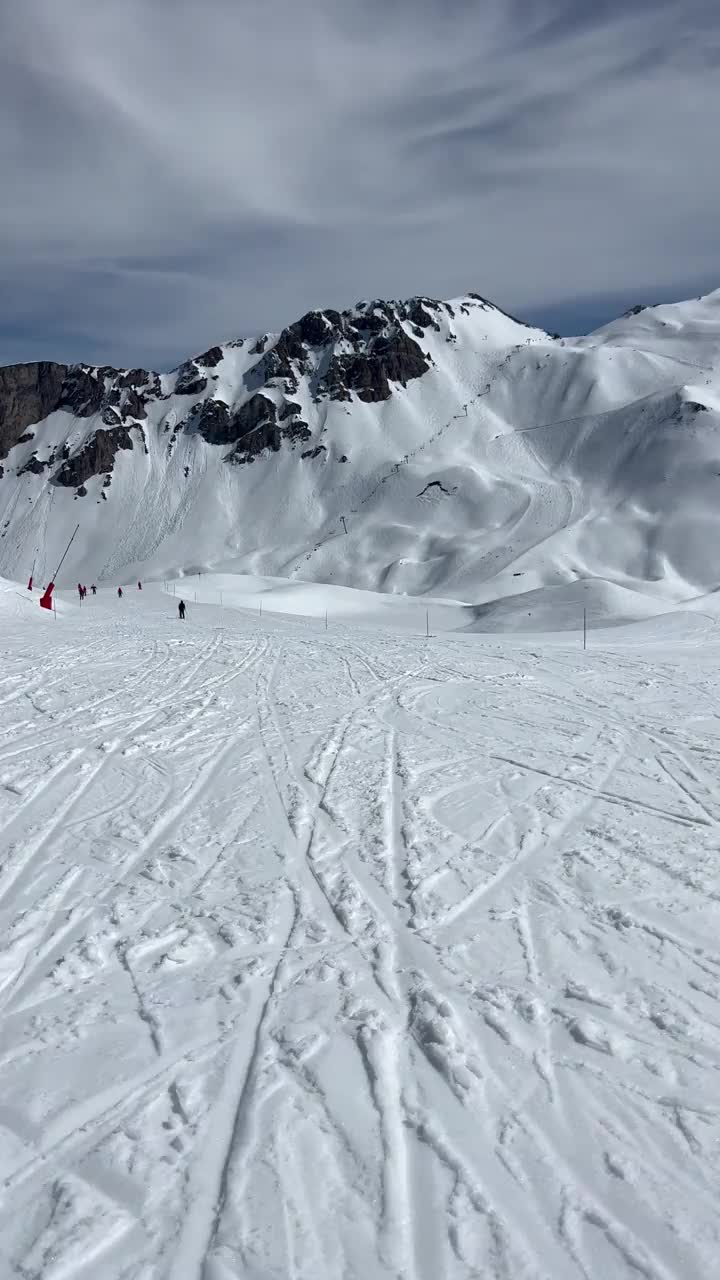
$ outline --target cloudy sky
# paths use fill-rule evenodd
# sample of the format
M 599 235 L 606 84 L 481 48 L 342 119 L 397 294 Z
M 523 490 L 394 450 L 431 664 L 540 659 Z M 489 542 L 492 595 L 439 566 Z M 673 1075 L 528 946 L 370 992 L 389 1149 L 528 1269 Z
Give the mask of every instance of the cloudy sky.
M 715 0 L 328 0 L 9 0 L 0 6 L 0 362 L 46 358 L 166 367 L 224 337 L 277 329 L 314 305 L 346 306 L 363 297 L 445 296 L 475 289 L 512 311 L 566 333 L 586 330 L 633 304 L 692 295 L 720 286 L 720 168 L 716 161 L 720 108 L 720 7 Z

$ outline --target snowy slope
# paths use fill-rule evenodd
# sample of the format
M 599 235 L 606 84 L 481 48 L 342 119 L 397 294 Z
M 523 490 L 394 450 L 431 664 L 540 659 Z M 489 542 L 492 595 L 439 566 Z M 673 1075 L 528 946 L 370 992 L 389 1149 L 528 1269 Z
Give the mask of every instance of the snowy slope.
M 128 581 L 137 576 L 158 580 L 200 567 L 343 584 L 386 592 L 445 595 L 480 605 L 533 593 L 595 579 L 621 591 L 625 617 L 639 617 L 712 590 L 719 581 L 713 548 L 717 544 L 720 476 L 720 295 L 719 291 L 696 301 L 645 309 L 584 338 L 557 340 L 511 319 L 473 294 L 451 302 L 365 303 L 346 313 L 313 312 L 280 334 L 218 347 L 170 374 L 82 370 L 60 407 L 23 434 L 32 436 L 8 450 L 0 485 L 0 572 L 22 580 L 35 560 L 37 575 L 46 580 L 77 520 L 82 527 L 66 564 L 66 580 Z M 127 437 L 81 486 L 57 484 L 109 429 Z M 222 443 L 209 442 L 218 424 L 210 411 L 220 411 Z M 519 598 L 516 617 L 528 612 Z M 105 392 L 87 395 L 99 383 Z
M 81 607 L 61 593 L 57 620 L 11 583 L 0 591 L 4 655 L 0 689 L 5 739 L 0 751 L 0 1274 L 28 1280 L 337 1280 L 710 1280 L 720 1251 L 720 896 L 717 872 L 720 632 L 712 615 L 679 613 L 598 634 L 584 655 L 577 634 L 567 641 L 421 633 L 425 604 L 299 585 L 227 578 L 182 584 L 190 615 L 175 621 L 176 599 L 149 585 L 118 600 L 109 588 Z M 456 626 L 461 606 L 451 605 L 439 625 Z M 381 615 L 405 628 L 370 626 Z

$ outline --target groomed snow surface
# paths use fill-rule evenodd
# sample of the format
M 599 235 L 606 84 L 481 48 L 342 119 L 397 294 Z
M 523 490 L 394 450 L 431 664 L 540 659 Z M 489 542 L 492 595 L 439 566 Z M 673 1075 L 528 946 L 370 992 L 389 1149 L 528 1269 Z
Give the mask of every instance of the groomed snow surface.
M 710 1280 L 720 1255 L 719 628 L 711 614 L 680 614 L 592 633 L 586 654 L 579 631 L 509 637 L 453 632 L 452 607 L 425 638 L 425 602 L 398 601 L 398 624 L 329 607 L 328 630 L 317 598 L 294 616 L 258 610 L 198 603 L 213 585 L 183 582 L 187 622 L 161 586 L 101 592 L 80 608 L 68 593 L 49 616 L 17 585 L 0 592 L 4 655 L 0 689 L 4 741 L 0 748 L 1 908 L 0 1275 L 27 1280 L 599 1280 Z

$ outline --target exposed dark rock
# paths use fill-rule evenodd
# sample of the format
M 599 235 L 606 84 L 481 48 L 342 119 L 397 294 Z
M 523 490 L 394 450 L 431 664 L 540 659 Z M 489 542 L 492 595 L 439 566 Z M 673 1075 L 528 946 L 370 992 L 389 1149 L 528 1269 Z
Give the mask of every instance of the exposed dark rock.
M 266 421 L 242 436 L 238 441 L 233 451 L 226 456 L 226 461 L 238 463 L 251 462 L 259 455 L 267 450 L 274 452 L 279 451 L 281 440 L 280 431 L 276 423 L 270 421 Z
M 279 446 L 279 436 L 275 404 L 265 396 L 258 393 L 249 398 L 238 410 L 231 412 L 225 402 L 209 400 L 204 403 L 195 421 L 195 426 L 203 438 L 210 444 L 226 445 L 235 443 L 258 428 L 267 424 L 276 432 Z
M 65 409 L 79 417 L 89 417 L 98 412 L 102 406 L 105 395 L 104 369 L 93 370 L 80 366 L 73 366 L 67 370 L 57 408 Z
M 330 310 L 326 312 L 320 311 L 311 311 L 307 313 L 291 327 L 301 342 L 310 346 L 324 346 L 341 329 L 342 319 L 338 311 Z
M 297 373 L 304 374 L 310 371 L 309 348 L 327 347 L 344 334 L 347 328 L 345 317 L 333 309 L 322 311 L 310 311 L 299 320 L 282 331 L 275 345 L 264 357 L 263 361 L 249 372 L 262 383 L 275 379 L 282 379 L 287 392 L 296 391 L 298 386 Z
M 64 487 L 80 487 L 91 477 L 112 470 L 117 452 L 121 449 L 133 449 L 133 443 L 128 429 L 122 425 L 109 430 L 98 429 L 77 454 L 66 460 L 52 478 L 52 483 Z
M 260 384 L 275 379 L 284 379 L 285 389 L 290 392 L 297 390 L 298 384 L 296 371 L 293 367 L 293 362 L 297 365 L 298 371 L 303 374 L 307 369 L 307 351 L 304 345 L 297 325 L 292 325 L 283 331 L 273 349 L 267 353 L 250 374 L 258 377 Z
M 254 394 L 231 416 L 236 439 L 254 430 L 259 426 L 268 423 L 276 425 L 277 419 L 277 411 L 274 402 L 262 395 Z
M 438 481 L 432 481 L 427 483 L 423 490 L 417 496 L 421 497 L 432 491 L 437 491 L 447 496 L 449 496 L 457 491 L 457 486 L 453 486 L 450 490 L 446 489 L 442 482 Z
M 230 413 L 228 405 L 224 402 L 211 399 L 203 403 L 194 419 L 194 425 L 202 437 L 210 444 L 229 444 L 233 438 L 230 426 Z
M 104 479 L 103 484 L 103 489 L 110 487 L 111 483 L 111 475 L 107 474 Z
M 200 355 L 195 357 L 195 364 L 201 367 L 208 368 L 214 368 L 223 360 L 223 349 L 219 346 L 215 346 Z
M 676 422 L 680 422 L 691 414 L 695 414 L 709 411 L 708 406 L 699 402 L 684 399 L 679 394 L 674 397 L 676 403 L 675 407 L 669 418 Z
M 411 301 L 407 309 L 408 320 L 415 326 L 421 330 L 430 327 L 439 332 L 440 327 L 436 320 L 427 312 L 427 300 L 415 298 Z
M 347 463 L 348 459 L 347 455 L 344 454 L 340 456 L 339 461 L 341 463 Z
M 301 406 L 293 401 L 287 401 L 278 415 L 279 421 L 283 421 L 289 417 L 300 414 L 301 410 Z
M 129 388 L 123 391 L 121 402 L 121 410 L 123 421 L 129 418 L 140 419 L 145 419 L 147 415 L 144 398 L 133 388 Z
M 304 442 L 310 439 L 312 435 L 311 431 L 307 423 L 301 419 L 296 419 L 286 427 L 282 429 L 282 437 L 289 440 L 294 443 L 299 441 Z
M 301 453 L 301 457 L 304 459 L 308 458 L 313 459 L 321 455 L 326 453 L 326 448 L 322 444 L 310 450 L 306 450 Z
M 83 484 L 76 490 L 76 497 L 83 497 L 87 495 L 87 490 Z
M 44 403 L 38 406 L 44 416 L 56 409 L 64 409 L 78 417 L 86 418 L 101 412 L 104 424 L 114 427 L 127 418 L 142 419 L 146 417 L 146 401 L 161 389 L 158 376 L 142 369 L 135 369 L 123 374 L 105 366 L 96 369 L 79 366 L 47 366 L 55 372 L 50 389 L 52 393 L 45 396 Z M 2 376 L 5 371 L 0 371 L 0 405 L 3 401 Z M 38 368 L 43 366 L 26 366 Z
M 159 379 L 157 374 L 151 372 L 140 368 L 136 368 L 125 372 L 118 375 L 116 379 L 116 385 L 122 389 L 126 388 L 139 389 L 146 388 L 149 383 L 151 387 L 157 384 L 159 392 Z
M 263 335 L 258 337 L 253 347 L 251 347 L 251 354 L 263 354 L 267 340 L 267 335 Z
M 405 386 L 408 381 L 422 376 L 430 367 L 429 360 L 418 345 L 398 324 L 372 339 L 365 352 L 333 356 L 321 385 L 323 391 L 333 399 L 346 401 L 354 390 L 362 401 L 372 402 L 386 400 L 391 396 L 390 382 L 398 382 Z
M 22 467 L 18 470 L 17 475 L 20 476 L 26 473 L 40 474 L 53 463 L 55 457 L 51 456 L 48 460 L 41 461 L 34 452 L 29 461 Z
M 630 308 L 623 314 L 623 318 L 628 318 L 639 314 L 646 309 L 647 309 L 645 304 L 637 304 Z
M 62 385 L 67 372 L 66 366 L 50 362 L 12 365 L 0 368 L 0 457 L 5 457 L 26 431 L 27 427 L 44 419 L 58 407 Z
M 21 444 L 31 442 L 35 437 L 35 432 L 26 432 L 21 436 L 17 442 L 17 444 Z
M 352 311 L 341 313 L 331 309 L 310 312 L 282 331 L 276 343 L 246 375 L 246 386 L 258 389 L 270 381 L 281 381 L 286 392 L 291 394 L 298 389 L 298 375 L 317 377 L 313 390 L 316 403 L 324 396 L 347 401 L 352 390 L 367 400 L 387 399 L 390 394 L 389 381 L 405 382 L 422 374 L 429 366 L 428 360 L 402 327 L 400 321 L 412 322 L 415 335 L 422 338 L 427 328 L 440 329 L 432 313 L 441 306 L 429 299 L 413 299 L 406 303 L 373 302 L 360 304 Z M 337 351 L 337 343 L 342 340 L 346 350 Z M 370 360 L 375 368 L 367 367 Z
M 350 401 L 352 397 L 346 383 L 348 376 L 346 362 L 354 361 L 356 357 L 339 357 L 335 356 L 331 360 L 321 383 L 321 391 L 331 399 L 337 401 Z M 314 402 L 318 404 L 320 398 L 316 397 Z
M 375 311 L 368 311 L 357 321 L 357 328 L 362 331 L 377 334 L 381 333 L 388 323 L 388 318 L 386 314 L 377 315 Z
M 174 392 L 179 395 L 194 395 L 202 393 L 207 387 L 208 383 L 207 378 L 201 374 L 194 362 L 190 361 L 180 367 Z

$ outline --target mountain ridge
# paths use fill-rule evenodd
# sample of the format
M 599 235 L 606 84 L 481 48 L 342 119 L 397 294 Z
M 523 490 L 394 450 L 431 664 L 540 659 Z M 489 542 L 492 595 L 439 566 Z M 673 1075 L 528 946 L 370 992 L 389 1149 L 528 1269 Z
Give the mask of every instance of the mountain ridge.
M 238 571 L 330 581 L 372 589 L 458 596 L 481 602 L 591 576 L 673 599 L 711 588 L 696 547 L 714 530 L 720 393 L 720 290 L 689 302 L 637 309 L 582 339 L 559 338 L 513 318 L 477 293 L 444 302 L 419 296 L 405 301 L 370 300 L 343 311 L 312 310 L 277 334 L 230 340 L 187 359 L 169 373 L 44 362 L 0 368 L 0 573 L 22 578 L 32 561 L 51 573 L 54 548 L 79 519 L 82 529 L 67 569 L 74 574 L 115 581 L 127 573 L 166 577 L 194 564 L 233 565 Z M 691 499 L 681 514 L 668 482 L 680 474 Z

